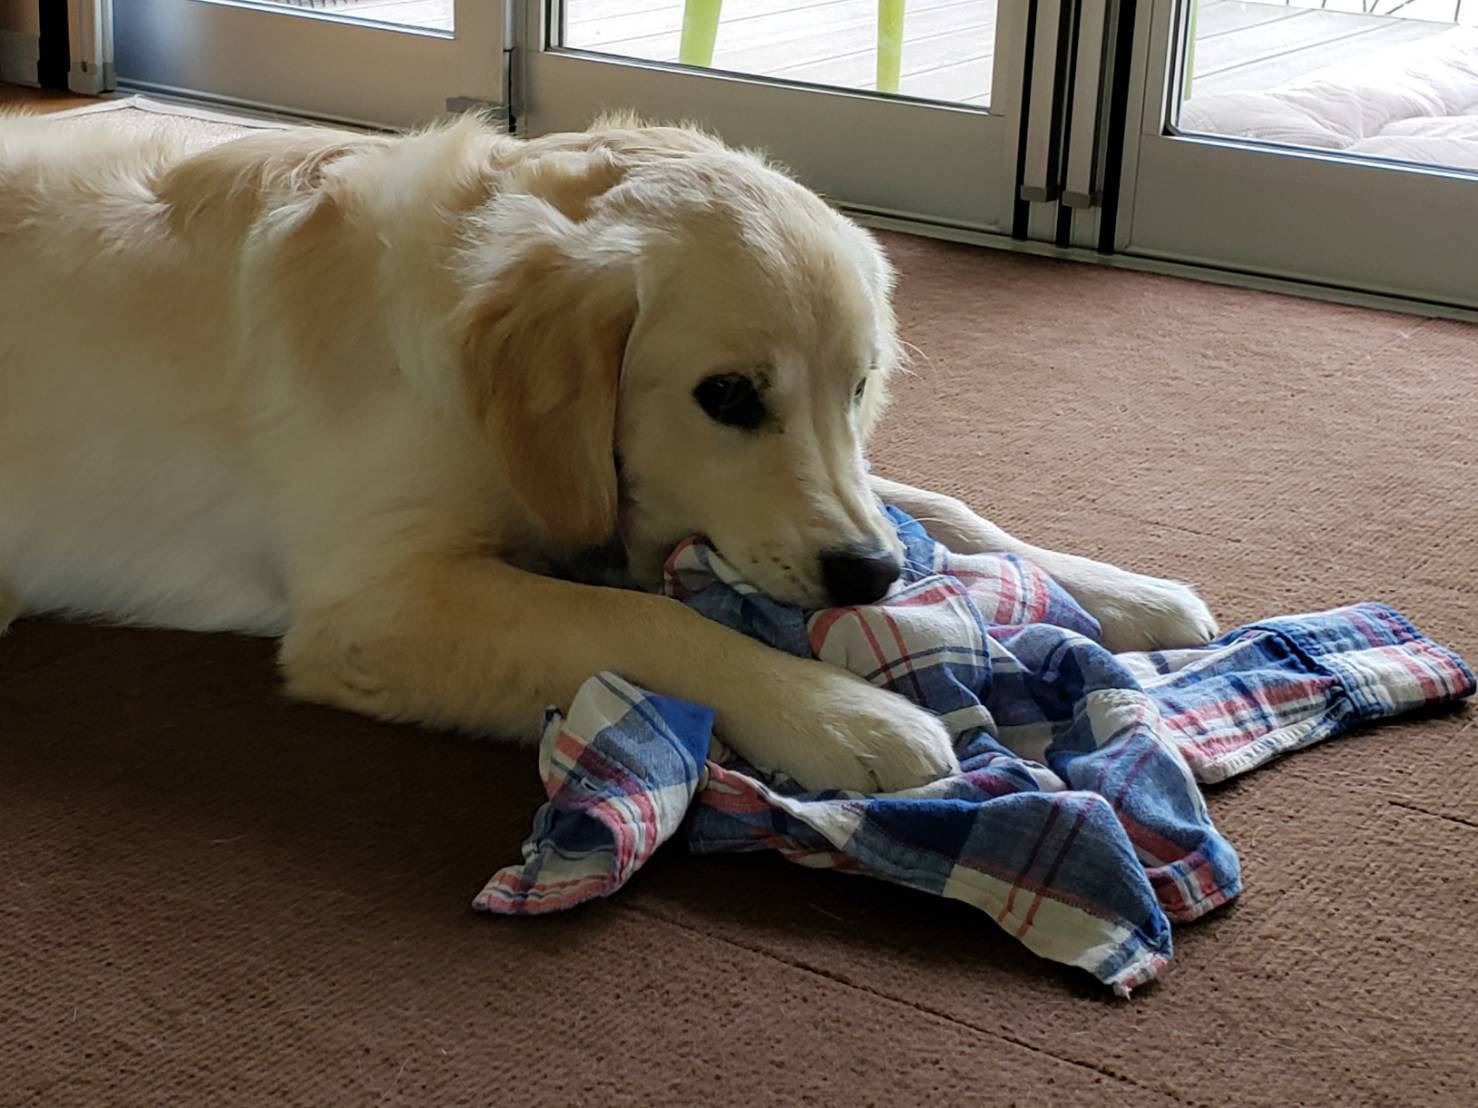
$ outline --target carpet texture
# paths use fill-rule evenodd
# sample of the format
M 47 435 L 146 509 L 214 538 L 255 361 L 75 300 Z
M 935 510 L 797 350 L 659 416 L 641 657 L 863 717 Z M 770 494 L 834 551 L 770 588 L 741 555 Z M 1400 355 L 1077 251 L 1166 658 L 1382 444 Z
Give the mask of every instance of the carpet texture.
M 492 870 L 513 860 L 542 793 L 532 751 L 373 722 L 281 698 L 266 641 L 26 620 L 0 643 L 0 1105 L 992 1103 L 1458 1105 L 1478 1104 L 1478 713 L 1464 709 L 1351 735 L 1209 792 L 1212 815 L 1242 855 L 1247 891 L 1233 907 L 1176 933 L 1177 958 L 1166 980 L 1120 1002 L 1084 974 L 1037 960 L 973 910 L 858 879 L 806 871 L 772 856 L 693 858 L 670 846 L 618 897 L 561 917 L 514 921 L 473 915 L 468 903 Z M 1477 328 L 892 236 L 903 334 L 922 351 L 873 452 L 881 472 L 960 495 L 1024 537 L 1197 582 L 1224 625 L 1367 598 L 1393 603 L 1433 636 L 1478 661 L 1478 441 L 1472 431 L 1478 377 Z

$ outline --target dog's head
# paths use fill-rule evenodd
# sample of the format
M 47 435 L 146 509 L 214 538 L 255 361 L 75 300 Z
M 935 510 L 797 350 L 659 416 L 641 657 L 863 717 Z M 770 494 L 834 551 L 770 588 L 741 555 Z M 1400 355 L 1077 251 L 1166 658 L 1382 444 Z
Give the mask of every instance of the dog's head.
M 868 487 L 862 446 L 884 403 L 888 378 L 899 363 L 886 258 L 870 236 L 792 180 L 757 159 L 690 130 L 614 128 L 534 146 L 471 223 L 464 263 L 477 273 L 463 315 L 465 370 L 478 413 L 495 441 L 511 484 L 554 542 L 570 547 L 600 543 L 619 533 L 638 581 L 654 585 L 667 551 L 684 536 L 702 533 L 750 580 L 779 599 L 810 606 L 866 602 L 879 597 L 898 576 L 901 547 Z

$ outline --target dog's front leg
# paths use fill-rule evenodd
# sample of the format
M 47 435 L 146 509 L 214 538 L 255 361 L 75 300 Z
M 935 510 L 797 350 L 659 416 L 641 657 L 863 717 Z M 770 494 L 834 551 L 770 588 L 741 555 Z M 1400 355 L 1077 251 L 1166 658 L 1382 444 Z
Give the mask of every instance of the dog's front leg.
M 1084 557 L 1047 550 L 1019 540 L 977 514 L 958 499 L 873 476 L 872 487 L 878 497 L 919 519 L 936 539 L 958 553 L 1012 553 L 1034 563 L 1060 583 L 1101 625 L 1105 646 L 1117 652 L 1203 645 L 1219 632 L 1207 607 L 1188 584 L 1143 575 Z
M 509 735 L 532 735 L 548 705 L 567 706 L 579 685 L 596 671 L 611 670 L 646 688 L 714 707 L 718 733 L 754 764 L 783 771 L 806 787 L 892 791 L 923 783 L 958 769 L 947 732 L 934 717 L 903 699 L 832 665 L 787 656 L 704 618 L 675 600 L 631 591 L 583 585 L 538 576 L 486 558 L 425 561 L 401 570 L 375 590 L 303 612 L 282 642 L 281 661 L 292 694 L 382 717 Z

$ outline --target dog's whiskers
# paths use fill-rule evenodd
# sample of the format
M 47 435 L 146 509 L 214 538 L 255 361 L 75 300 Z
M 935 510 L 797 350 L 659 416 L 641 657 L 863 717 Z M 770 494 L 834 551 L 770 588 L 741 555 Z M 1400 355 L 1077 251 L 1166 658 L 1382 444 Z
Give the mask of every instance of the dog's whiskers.
M 899 337 L 898 344 L 909 352 L 908 363 L 902 367 L 903 371 L 912 374 L 912 364 L 916 356 L 927 365 L 932 365 L 932 359 L 921 347 Z

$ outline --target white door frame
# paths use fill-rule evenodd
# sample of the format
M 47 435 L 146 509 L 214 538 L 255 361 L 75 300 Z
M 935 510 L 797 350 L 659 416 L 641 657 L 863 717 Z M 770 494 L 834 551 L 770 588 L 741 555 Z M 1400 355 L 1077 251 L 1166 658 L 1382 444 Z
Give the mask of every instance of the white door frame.
M 113 25 L 112 0 L 67 0 L 70 65 L 68 75 L 68 86 L 71 91 L 85 95 L 98 95 L 112 90 L 116 83 L 113 49 Z

